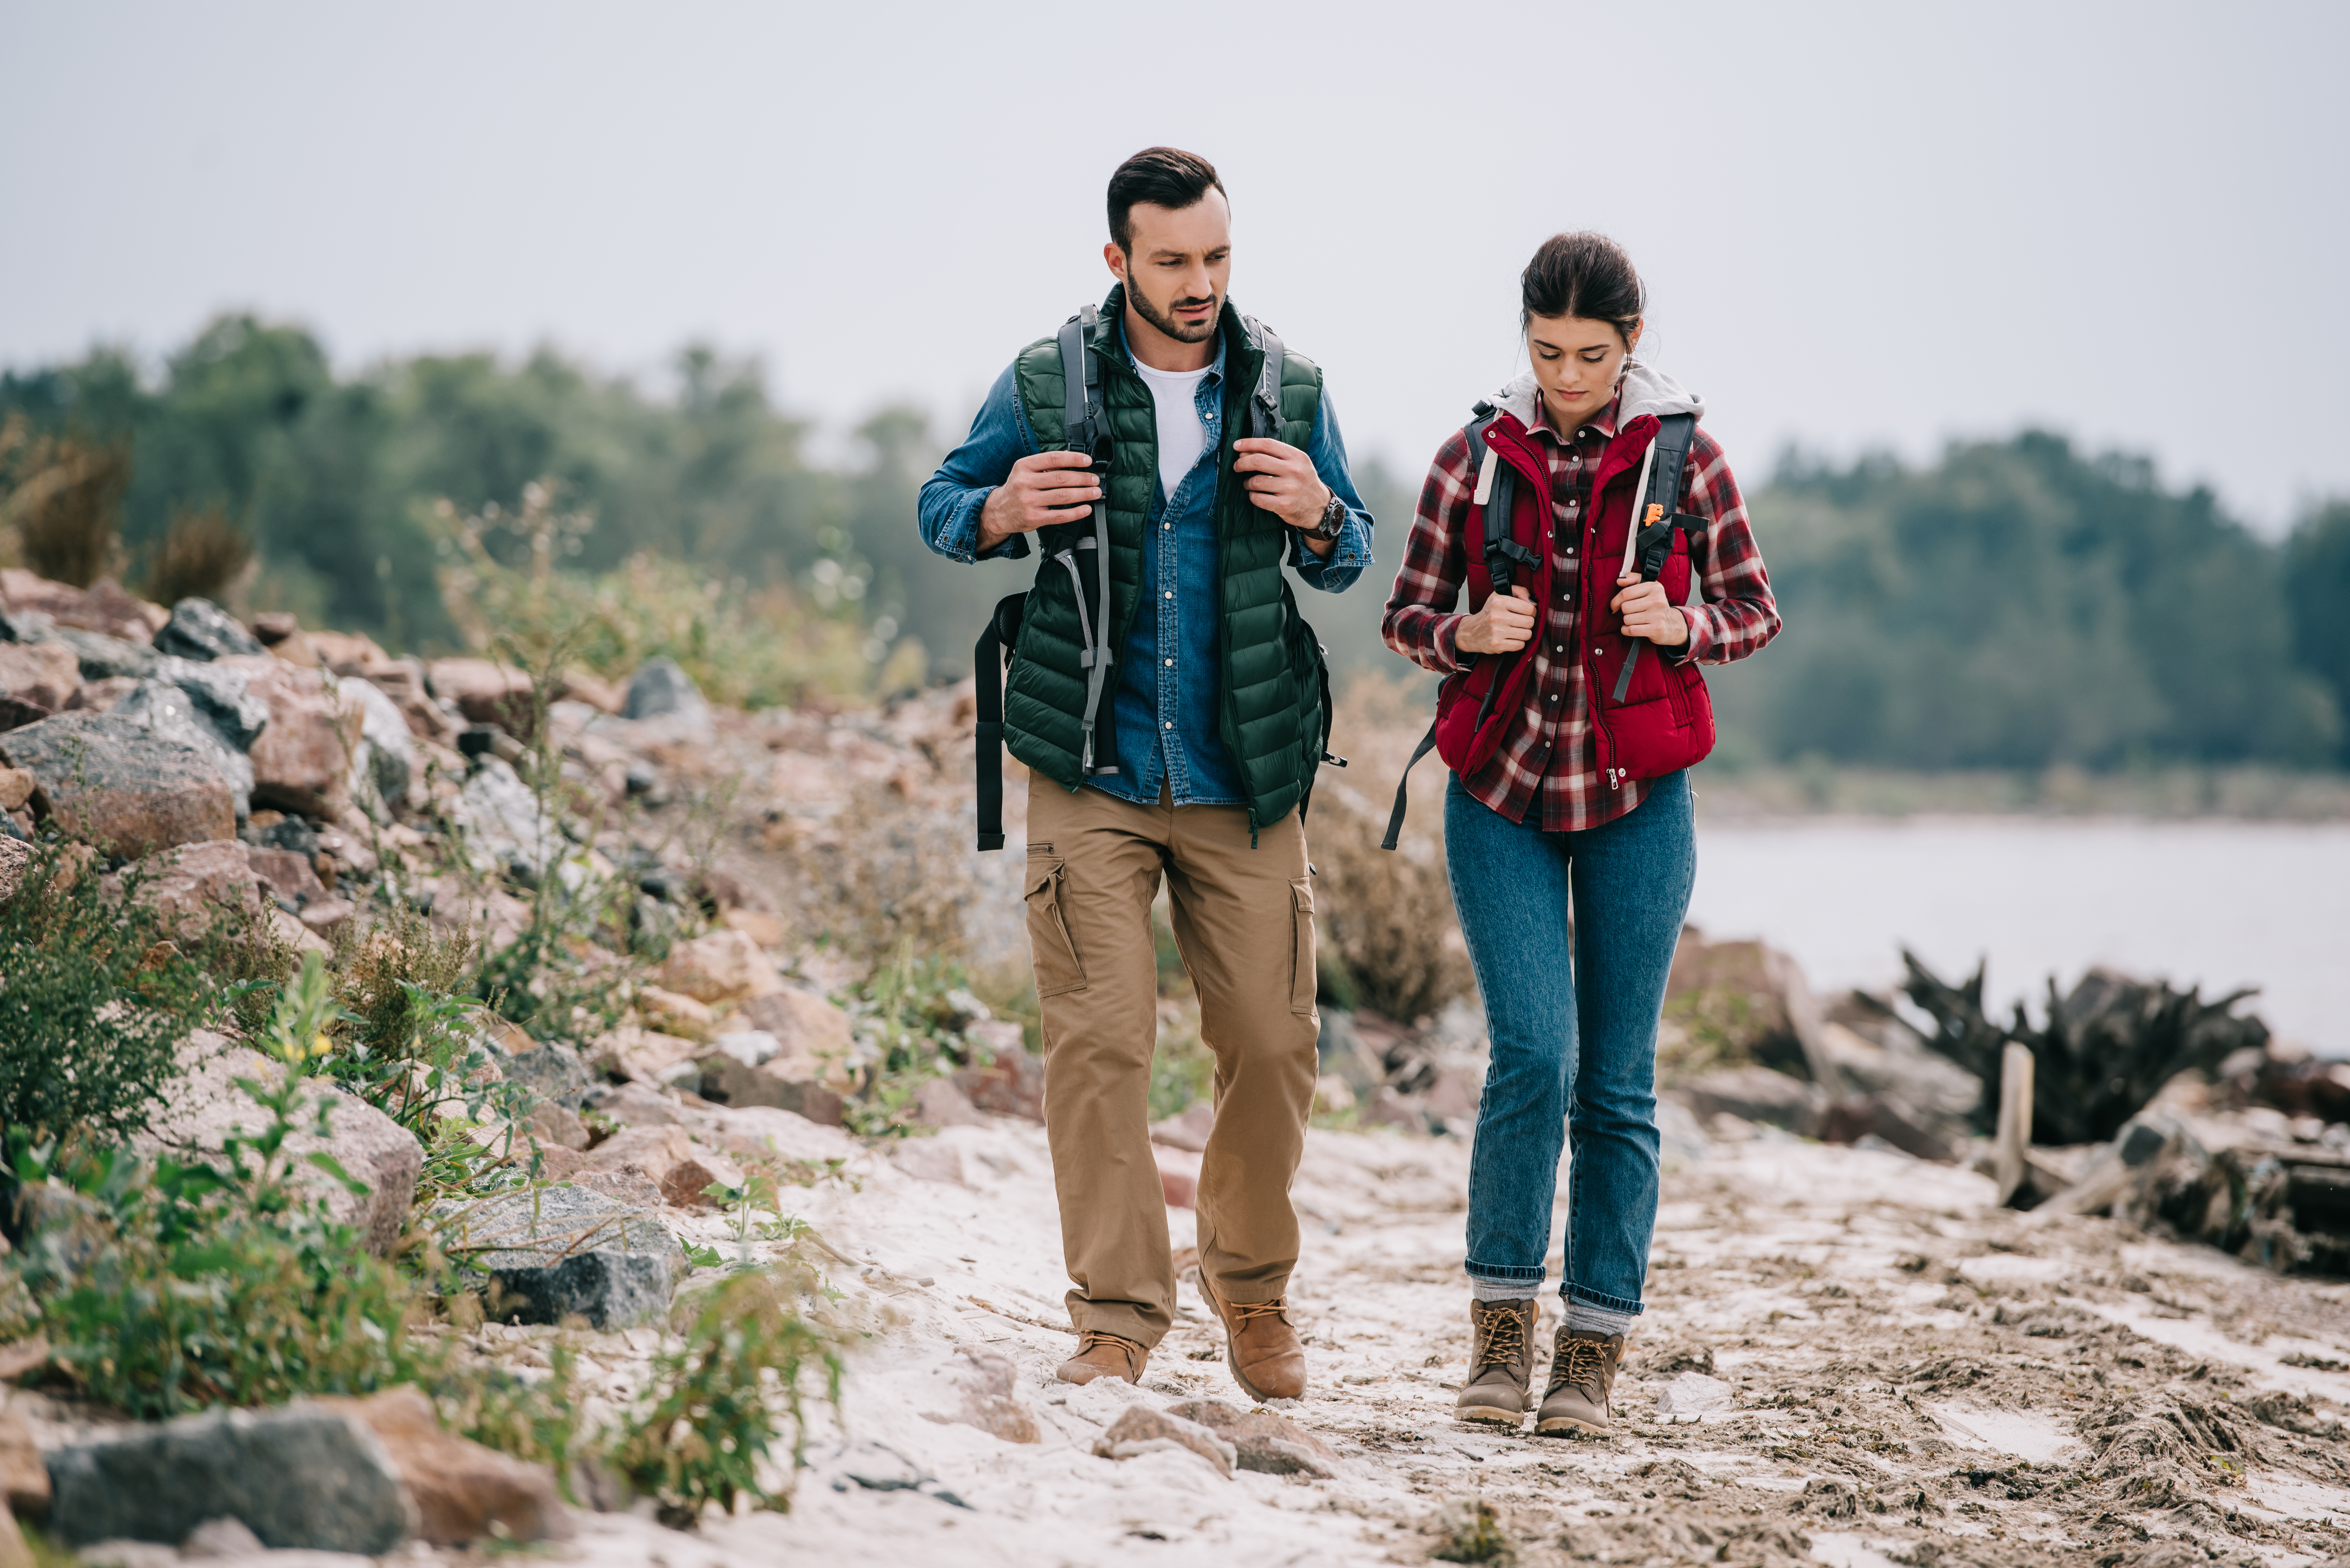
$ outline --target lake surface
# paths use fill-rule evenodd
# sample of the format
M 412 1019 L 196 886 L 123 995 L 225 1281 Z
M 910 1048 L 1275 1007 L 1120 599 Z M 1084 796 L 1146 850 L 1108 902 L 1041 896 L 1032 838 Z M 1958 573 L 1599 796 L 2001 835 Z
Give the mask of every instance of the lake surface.
M 2002 1015 L 2012 1000 L 2027 1000 L 2036 1020 L 2052 971 L 2065 989 L 2091 964 L 2201 986 L 2207 998 L 2244 985 L 2262 988 L 2251 1004 L 2278 1034 L 2332 1056 L 2350 1056 L 2350 825 L 1990 818 L 1811 819 L 1774 824 L 1699 824 L 1699 874 L 1690 919 L 1714 938 L 1758 936 L 1796 956 L 1818 991 L 1889 987 L 1900 975 L 1899 950 L 1905 943 L 1948 981 L 1959 981 L 1987 956 L 1986 1002 Z

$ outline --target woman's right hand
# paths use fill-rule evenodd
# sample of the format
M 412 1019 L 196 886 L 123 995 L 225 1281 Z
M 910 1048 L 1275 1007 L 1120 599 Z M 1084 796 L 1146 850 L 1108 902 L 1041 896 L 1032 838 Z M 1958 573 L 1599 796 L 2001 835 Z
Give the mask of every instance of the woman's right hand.
M 1523 648 L 1533 635 L 1535 611 L 1523 587 L 1513 587 L 1508 597 L 1490 596 L 1481 609 L 1462 617 L 1456 632 L 1455 646 L 1461 653 L 1486 654 L 1510 653 Z

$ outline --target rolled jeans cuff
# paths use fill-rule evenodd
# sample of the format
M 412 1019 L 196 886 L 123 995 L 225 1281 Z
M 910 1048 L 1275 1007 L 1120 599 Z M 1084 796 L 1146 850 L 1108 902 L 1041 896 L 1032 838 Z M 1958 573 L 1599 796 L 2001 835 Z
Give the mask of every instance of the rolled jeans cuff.
M 1489 1281 L 1503 1283 L 1541 1283 L 1545 1276 L 1545 1269 L 1542 1264 L 1530 1267 L 1481 1263 L 1471 1260 L 1464 1262 L 1464 1271 L 1472 1281 Z
M 1576 1301 L 1611 1312 L 1638 1315 L 1644 1312 L 1643 1303 L 1637 1299 L 1620 1298 L 1568 1282 L 1563 1282 L 1560 1293 L 1563 1300 Z

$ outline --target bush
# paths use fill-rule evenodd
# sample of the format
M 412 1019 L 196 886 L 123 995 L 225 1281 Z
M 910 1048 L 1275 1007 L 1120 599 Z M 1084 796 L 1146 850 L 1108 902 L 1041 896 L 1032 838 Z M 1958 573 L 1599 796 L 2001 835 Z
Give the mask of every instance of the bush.
M 192 597 L 222 601 L 254 557 L 253 542 L 228 520 L 225 510 L 218 504 L 200 510 L 177 509 L 157 550 L 142 587 L 146 597 L 158 604 L 173 607 L 182 598 Z
M 41 576 L 87 588 L 113 566 L 121 501 L 130 478 L 130 455 L 128 444 L 93 445 L 69 438 L 28 435 L 20 414 L 0 431 L 0 476 L 7 480 L 5 493 L 0 495 L 0 524 L 13 525 L 24 563 Z
M 77 852 L 51 839 L 36 848 L 16 893 L 0 904 L 0 1128 L 53 1142 L 78 1130 L 120 1139 L 143 1128 L 178 1071 L 176 1047 L 213 1012 L 217 993 L 203 967 L 167 937 L 157 914 L 135 901 L 138 872 L 126 873 L 120 890 L 109 890 Z

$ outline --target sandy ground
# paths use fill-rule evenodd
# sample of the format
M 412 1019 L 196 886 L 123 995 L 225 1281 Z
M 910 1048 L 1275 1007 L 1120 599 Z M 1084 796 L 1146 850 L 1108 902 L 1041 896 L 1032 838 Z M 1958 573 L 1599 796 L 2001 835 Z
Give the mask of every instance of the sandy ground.
M 1950 1564 L 2305 1563 L 2350 1553 L 2350 1287 L 2283 1281 L 2205 1251 L 2131 1236 L 2107 1220 L 2036 1219 L 1991 1209 L 1986 1179 L 1890 1154 L 1768 1138 L 1722 1147 L 1670 1172 L 1655 1247 L 1648 1314 L 1617 1394 L 1622 1433 L 1608 1442 L 1549 1440 L 1459 1426 L 1450 1414 L 1470 1347 L 1461 1273 L 1467 1147 L 1450 1138 L 1314 1132 L 1295 1193 L 1307 1234 L 1293 1299 L 1312 1361 L 1313 1388 L 1286 1411 L 1343 1456 L 1333 1480 L 1222 1474 L 1188 1452 L 1097 1459 L 1091 1442 L 1128 1400 L 1243 1399 L 1222 1365 L 1221 1334 L 1187 1283 L 1180 1325 L 1153 1357 L 1144 1384 L 1066 1388 L 1050 1376 L 1069 1348 L 1049 1166 L 1040 1129 L 1006 1123 L 954 1129 L 789 1199 L 849 1262 L 828 1265 L 847 1307 L 888 1324 L 850 1366 L 841 1424 L 823 1423 L 790 1511 L 713 1520 L 691 1536 L 631 1516 L 588 1516 L 567 1557 L 695 1568 L 704 1564 L 1332 1564 L 1428 1561 L 1482 1503 L 1519 1562 Z M 1010 1356 L 1043 1440 L 1012 1444 L 958 1420 L 960 1345 Z M 1659 1418 L 1657 1392 L 1708 1360 L 1735 1405 L 1695 1422 Z M 902 1167 L 952 1168 L 962 1180 L 920 1179 Z

